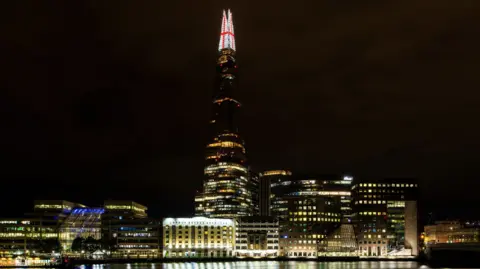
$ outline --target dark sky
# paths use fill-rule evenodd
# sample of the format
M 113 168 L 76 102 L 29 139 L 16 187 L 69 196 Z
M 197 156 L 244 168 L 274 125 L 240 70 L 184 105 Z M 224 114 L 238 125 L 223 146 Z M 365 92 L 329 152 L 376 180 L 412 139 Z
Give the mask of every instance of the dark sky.
M 427 0 L 379 1 L 340 0 L 286 1 L 275 0 L 251 1 L 174 0 L 169 1 L 2 1 L 0 21 L 0 146 L 1 210 L 3 215 L 15 215 L 31 209 L 33 199 L 67 199 L 97 206 L 106 198 L 136 200 L 147 205 L 154 216 L 191 214 L 195 190 L 201 186 L 203 167 L 203 148 L 208 139 L 207 132 L 222 8 L 232 8 L 235 26 L 240 74 L 238 99 L 244 104 L 241 127 L 253 170 L 285 168 L 308 173 L 350 173 L 367 176 L 412 176 L 420 178 L 424 208 L 428 211 L 445 211 L 438 215 L 472 217 L 478 214 L 480 130 L 479 121 L 480 1 Z

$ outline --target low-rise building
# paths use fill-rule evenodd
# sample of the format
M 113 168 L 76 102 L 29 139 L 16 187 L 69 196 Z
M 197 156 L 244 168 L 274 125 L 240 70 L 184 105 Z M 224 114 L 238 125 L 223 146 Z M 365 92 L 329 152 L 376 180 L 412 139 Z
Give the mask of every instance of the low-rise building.
M 128 201 L 108 200 L 104 202 L 105 212 L 102 217 L 102 226 L 103 240 L 111 253 L 111 256 L 117 258 L 155 258 L 160 257 L 160 243 L 161 225 L 159 221 L 149 218 L 147 214 L 147 207 L 133 201 Z
M 62 200 L 34 200 L 33 212 L 26 212 L 25 217 L 20 218 L 0 219 L 0 251 L 3 257 L 11 257 L 14 255 L 22 255 L 36 253 L 51 253 L 60 251 L 60 234 L 59 229 L 75 208 L 85 208 L 85 206 L 80 204 Z
M 279 224 L 278 220 L 272 217 L 265 217 L 253 216 L 251 217 L 242 217 L 236 220 L 236 234 L 235 257 L 279 257 Z
M 90 208 L 81 204 L 60 200 L 41 200 L 34 202 L 34 211 L 26 214 L 25 218 L 9 219 L 0 219 L 0 252 L 3 257 L 10 257 L 27 254 L 50 254 L 61 251 L 70 255 L 81 255 L 77 244 L 73 250 L 73 242 L 78 238 L 88 241 L 99 251 L 117 258 L 156 258 L 161 256 L 160 247 L 161 225 L 160 221 L 148 218 L 146 211 L 147 207 L 132 201 L 106 201 L 104 207 Z
M 467 224 L 463 224 L 458 221 L 438 221 L 433 225 L 426 225 L 424 228 L 425 236 L 424 241 L 426 245 L 445 243 L 462 243 L 479 242 L 479 227 L 473 225 Z
M 232 219 L 217 219 L 201 217 L 195 217 L 191 218 L 165 218 L 163 221 L 163 258 L 207 257 L 233 257 L 235 242 L 235 221 Z

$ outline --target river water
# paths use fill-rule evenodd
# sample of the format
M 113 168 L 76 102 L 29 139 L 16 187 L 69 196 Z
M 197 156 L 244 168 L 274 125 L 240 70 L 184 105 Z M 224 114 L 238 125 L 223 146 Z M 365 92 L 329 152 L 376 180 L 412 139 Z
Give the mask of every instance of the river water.
M 368 261 L 346 262 L 327 262 L 305 261 L 236 261 L 234 262 L 188 262 L 168 263 L 116 264 L 94 265 L 84 265 L 76 267 L 76 269 L 258 269 L 262 268 L 285 269 L 338 269 L 376 269 L 413 268 L 431 268 L 415 261 Z

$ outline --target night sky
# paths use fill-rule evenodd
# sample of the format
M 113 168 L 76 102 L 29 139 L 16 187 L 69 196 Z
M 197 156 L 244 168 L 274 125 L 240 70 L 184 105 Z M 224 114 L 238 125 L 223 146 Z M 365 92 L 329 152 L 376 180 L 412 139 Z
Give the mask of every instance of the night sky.
M 425 0 L 379 1 L 339 0 L 295 1 L 266 0 L 262 1 L 161 0 L 157 1 L 2 1 L 0 25 L 0 176 L 1 184 L 0 207 L 2 216 L 15 216 L 31 210 L 34 199 L 66 199 L 94 206 L 101 205 L 104 199 L 133 199 L 148 206 L 153 217 L 193 215 L 193 196 L 202 183 L 204 146 L 208 140 L 207 136 L 222 8 L 231 8 L 235 25 L 239 73 L 239 90 L 236 96 L 243 104 L 240 130 L 246 142 L 248 156 L 254 170 L 283 169 L 316 174 L 348 173 L 370 177 L 410 176 L 420 180 L 424 213 L 432 211 L 438 216 L 480 218 L 479 202 L 480 100 L 480 1 Z

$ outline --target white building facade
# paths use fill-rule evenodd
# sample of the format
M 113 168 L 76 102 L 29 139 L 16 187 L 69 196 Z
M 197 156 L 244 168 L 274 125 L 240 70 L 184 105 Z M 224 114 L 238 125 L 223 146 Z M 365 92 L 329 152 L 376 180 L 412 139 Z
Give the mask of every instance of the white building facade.
M 232 257 L 234 253 L 235 241 L 235 221 L 232 219 L 216 219 L 201 217 L 195 217 L 191 218 L 167 218 L 163 220 L 163 258 L 170 258 L 206 257 L 218 258 Z

